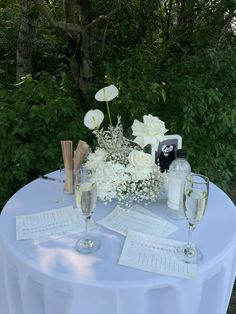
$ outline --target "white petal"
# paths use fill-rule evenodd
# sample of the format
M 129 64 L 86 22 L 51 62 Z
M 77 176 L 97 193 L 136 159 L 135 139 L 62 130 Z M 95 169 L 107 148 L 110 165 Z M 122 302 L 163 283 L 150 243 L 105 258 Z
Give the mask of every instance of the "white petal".
M 144 138 L 142 137 L 137 137 L 132 141 L 137 144 L 142 148 L 144 148 L 146 145 L 144 141 Z
M 104 115 L 103 112 L 97 109 L 93 110 L 91 110 L 87 112 L 84 118 L 84 125 L 88 128 L 92 130 L 99 127 L 104 119 Z
M 95 98 L 97 101 L 101 101 L 101 102 L 105 101 L 109 102 L 110 101 L 119 95 L 119 91 L 115 85 L 110 85 L 101 89 L 95 94 Z
M 164 133 L 165 133 L 169 130 L 165 129 L 165 131 L 162 135 L 161 133 L 159 136 L 158 135 L 156 139 L 158 143 L 157 146 L 159 143 L 160 141 L 161 143 L 164 137 Z
M 132 131 L 132 135 L 136 136 L 140 136 L 144 134 L 145 132 L 146 127 L 145 127 L 144 123 L 141 122 L 135 119 L 132 126 L 131 127 Z

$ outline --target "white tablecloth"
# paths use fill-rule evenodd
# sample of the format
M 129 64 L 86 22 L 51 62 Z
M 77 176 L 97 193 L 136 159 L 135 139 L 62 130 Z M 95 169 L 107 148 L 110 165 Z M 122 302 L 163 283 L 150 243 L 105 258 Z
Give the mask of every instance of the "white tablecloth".
M 74 204 L 74 195 L 64 195 L 62 184 L 49 180 L 37 179 L 19 190 L 8 202 L 5 206 L 0 217 L 0 314 L 174 314 L 225 314 L 227 309 L 236 273 L 236 211 L 233 202 L 216 185 L 210 184 L 210 193 L 208 206 L 204 217 L 194 232 L 194 241 L 203 251 L 204 259 L 199 265 L 199 273 L 196 280 L 183 279 L 156 274 L 125 267 L 117 264 L 124 241 L 124 237 L 100 226 L 94 232 L 102 240 L 102 248 L 93 255 L 81 255 L 73 249 L 77 235 L 70 236 L 56 240 L 35 245 L 31 240 L 21 241 L 16 241 L 15 222 L 15 216 L 43 211 L 68 205 Z M 180 228 L 169 238 L 185 241 L 187 236 L 187 225 L 185 221 L 173 221 Z M 109 213 L 114 204 L 106 205 L 98 202 L 94 219 L 100 219 Z M 166 201 L 163 200 L 147 208 L 167 219 L 166 210 Z

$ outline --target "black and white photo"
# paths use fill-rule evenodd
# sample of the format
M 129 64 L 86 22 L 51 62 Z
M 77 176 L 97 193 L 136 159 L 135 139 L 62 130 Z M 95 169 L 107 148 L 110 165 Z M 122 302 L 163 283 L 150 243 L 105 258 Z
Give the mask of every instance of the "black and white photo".
M 158 146 L 152 153 L 155 159 L 155 163 L 160 165 L 161 172 L 168 171 L 169 167 L 171 163 L 176 157 L 176 150 L 182 148 L 182 137 L 178 135 L 165 135 L 162 140 L 159 144 Z

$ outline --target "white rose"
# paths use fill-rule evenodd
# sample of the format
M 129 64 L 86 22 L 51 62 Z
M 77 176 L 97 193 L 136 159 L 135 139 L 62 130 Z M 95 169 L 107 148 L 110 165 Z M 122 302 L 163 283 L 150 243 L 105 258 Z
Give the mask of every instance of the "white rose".
M 102 102 L 104 101 L 108 102 L 112 100 L 119 95 L 119 91 L 115 85 L 109 85 L 99 90 L 95 95 L 95 99 Z
M 96 110 L 91 110 L 87 112 L 84 118 L 84 125 L 88 128 L 92 130 L 99 128 L 99 127 L 104 119 L 104 115 L 102 111 L 95 109 Z
M 150 115 L 144 115 L 143 119 L 143 123 L 137 120 L 134 120 L 134 122 L 132 126 L 133 135 L 136 136 L 134 142 L 138 144 L 143 149 L 146 145 L 151 144 L 151 146 L 157 147 L 159 143 L 162 139 L 164 134 L 168 131 L 165 127 L 165 123 L 158 118 L 153 116 L 149 114 Z
M 146 153 L 142 151 L 133 150 L 129 155 L 128 158 L 129 164 L 127 167 L 127 171 L 131 174 L 133 179 L 136 180 L 142 180 L 147 179 L 150 177 L 150 173 L 152 173 L 153 167 L 155 165 L 151 155 Z
M 151 155 L 143 152 L 144 151 L 132 150 L 128 157 L 129 163 L 133 166 L 138 170 L 141 170 L 145 168 L 150 168 L 153 166 L 154 162 Z

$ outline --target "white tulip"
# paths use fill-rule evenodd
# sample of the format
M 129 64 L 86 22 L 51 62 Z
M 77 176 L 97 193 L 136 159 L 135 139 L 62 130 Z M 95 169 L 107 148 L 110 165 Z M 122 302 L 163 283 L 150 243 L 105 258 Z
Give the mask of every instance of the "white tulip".
M 91 110 L 87 112 L 84 118 L 84 125 L 88 128 L 92 130 L 99 128 L 104 119 L 104 115 L 103 112 L 97 109 L 93 110 Z
M 112 100 L 119 95 L 119 91 L 115 85 L 110 85 L 101 89 L 95 94 L 95 98 L 97 101 L 104 102 L 108 102 Z

